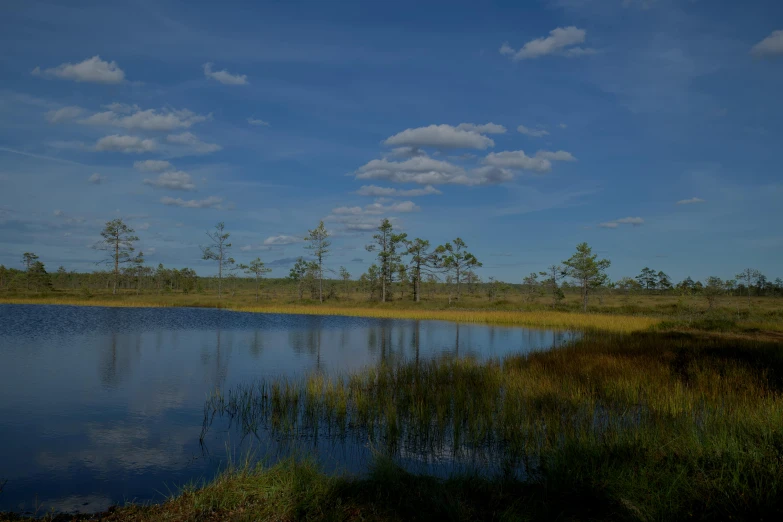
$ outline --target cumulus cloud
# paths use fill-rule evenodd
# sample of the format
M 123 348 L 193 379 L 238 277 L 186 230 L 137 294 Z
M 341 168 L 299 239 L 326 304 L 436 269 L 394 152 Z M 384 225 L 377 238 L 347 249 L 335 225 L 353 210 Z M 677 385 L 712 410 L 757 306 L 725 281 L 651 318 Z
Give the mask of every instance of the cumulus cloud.
M 500 54 L 509 56 L 515 61 L 527 59 L 533 59 L 548 55 L 555 55 L 573 57 L 595 54 L 595 49 L 579 47 L 577 45 L 585 42 L 586 36 L 586 30 L 572 26 L 553 29 L 548 36 L 528 41 L 520 50 L 513 49 L 508 43 L 504 43 L 499 50 Z
M 114 61 L 110 62 L 106 62 L 97 55 L 78 63 L 64 63 L 54 68 L 43 69 L 36 67 L 32 72 L 33 75 L 48 78 L 57 78 L 80 82 L 84 82 L 108 84 L 115 84 L 122 83 L 125 78 L 125 74 Z
M 485 160 L 486 165 L 468 170 L 445 161 L 436 160 L 428 157 L 419 157 L 400 162 L 392 162 L 385 159 L 374 160 L 361 167 L 355 174 L 357 179 L 365 179 L 384 180 L 399 183 L 414 183 L 422 185 L 428 185 L 449 184 L 471 186 L 503 183 L 512 179 L 514 174 L 508 168 L 521 168 L 517 166 L 510 167 L 501 163 L 494 154 L 489 154 L 489 161 Z M 543 159 L 532 159 L 536 162 L 551 166 L 550 161 Z
M 403 190 L 390 187 L 384 187 L 373 185 L 364 185 L 355 193 L 362 196 L 379 197 L 415 197 L 429 195 L 435 195 L 442 194 L 442 192 L 431 185 L 428 185 L 420 189 L 415 189 Z
M 264 120 L 251 118 L 246 119 L 250 125 L 261 126 L 270 126 L 270 123 Z
M 598 227 L 602 228 L 615 229 L 624 224 L 631 225 L 635 227 L 642 225 L 645 222 L 643 218 L 639 217 L 625 217 L 612 221 L 600 223 L 599 222 Z
M 775 30 L 768 36 L 754 46 L 751 50 L 751 54 L 758 57 L 766 57 L 779 56 L 783 55 L 783 30 Z
M 170 162 L 162 160 L 147 160 L 143 161 L 138 161 L 134 162 L 134 168 L 141 171 L 148 172 L 160 172 L 165 171 L 171 168 L 172 166 Z
M 295 236 L 286 235 L 270 236 L 264 240 L 263 244 L 267 246 L 275 246 L 288 245 L 302 242 L 303 238 Z
M 213 64 L 211 63 L 205 63 L 203 66 L 205 76 L 226 85 L 244 85 L 249 83 L 246 75 L 235 75 L 230 73 L 226 70 L 216 71 L 212 70 Z
M 575 162 L 576 158 L 570 153 L 566 151 L 558 150 L 560 151 L 545 151 L 541 150 L 536 153 L 536 157 L 545 159 L 553 161 L 558 161 Z
M 268 251 L 272 249 L 270 246 L 261 245 L 257 245 L 247 244 L 249 245 L 244 245 L 240 247 L 240 251 L 244 252 L 259 251 Z
M 385 140 L 385 145 L 394 146 L 426 147 L 445 148 L 467 148 L 484 150 L 495 145 L 493 140 L 474 131 L 461 129 L 448 125 L 442 124 L 416 128 L 409 128 Z
M 210 196 L 202 200 L 185 200 L 178 198 L 164 197 L 160 200 L 162 204 L 169 206 L 175 206 L 185 208 L 219 208 L 224 199 L 216 196 Z
M 546 172 L 550 171 L 552 166 L 550 160 L 540 156 L 529 157 L 521 150 L 516 151 L 505 151 L 497 153 L 491 153 L 486 156 L 483 161 L 484 164 L 498 167 L 523 170 L 530 170 L 538 172 Z
M 197 123 L 210 119 L 211 115 L 199 115 L 187 109 L 176 110 L 168 109 L 157 110 L 153 109 L 142 110 L 137 106 L 129 106 L 122 104 L 111 104 L 109 110 L 96 113 L 87 118 L 80 120 L 79 123 L 88 125 L 121 127 L 129 130 L 160 131 L 164 132 L 184 128 L 188 128 Z
M 406 146 L 404 147 L 398 147 L 394 148 L 384 156 L 391 158 L 408 158 L 420 156 L 427 156 L 427 154 L 419 148 L 415 147 Z
M 333 222 L 342 225 L 344 230 L 355 232 L 365 232 L 372 231 L 377 229 L 381 221 L 379 217 L 375 215 L 336 215 L 332 214 L 323 219 L 326 222 Z M 388 218 L 393 221 L 395 218 Z
M 449 183 L 450 178 L 465 172 L 459 167 L 447 162 L 426 157 L 415 157 L 404 161 L 396 162 L 385 159 L 379 159 L 373 160 L 359 168 L 356 174 L 356 179 L 380 179 L 400 183 L 416 183 L 424 185 Z
M 95 146 L 95 150 L 102 151 L 114 151 L 126 153 L 140 153 L 153 151 L 157 148 L 155 141 L 151 139 L 143 139 L 135 136 L 119 135 L 109 135 L 98 140 Z
M 627 217 L 616 220 L 616 223 L 621 224 L 628 224 L 636 226 L 640 225 L 644 223 L 644 220 L 640 217 Z
M 541 129 L 531 129 L 523 125 L 519 125 L 517 128 L 518 132 L 531 137 L 541 137 L 549 135 L 548 131 Z
M 680 200 L 675 203 L 678 205 L 695 204 L 700 203 L 704 203 L 705 201 L 706 200 L 696 197 L 692 197 L 692 198 Z
M 480 134 L 503 134 L 506 132 L 506 128 L 504 126 L 496 124 L 490 122 L 485 124 L 462 123 L 457 126 L 456 129 L 465 131 L 476 132 Z
M 156 179 L 144 179 L 143 183 L 154 187 L 173 190 L 180 190 L 189 191 L 196 190 L 196 186 L 188 173 L 181 171 L 170 171 L 161 173 Z
M 181 134 L 168 135 L 166 141 L 169 143 L 186 147 L 195 154 L 206 154 L 218 151 L 223 148 L 217 144 L 206 143 L 197 138 L 195 135 L 189 132 L 185 132 Z
M 98 173 L 94 173 L 88 178 L 88 182 L 94 184 L 101 184 L 106 178 L 100 174 Z
M 67 106 L 57 110 L 53 110 L 46 113 L 46 119 L 51 123 L 60 123 L 77 118 L 83 111 L 82 107 L 74 106 Z
M 385 205 L 380 200 L 363 207 L 358 206 L 352 207 L 345 206 L 336 208 L 332 210 L 332 215 L 351 215 L 355 216 L 368 215 L 380 215 L 386 213 L 407 213 L 421 210 L 420 208 L 411 201 L 407 201 Z

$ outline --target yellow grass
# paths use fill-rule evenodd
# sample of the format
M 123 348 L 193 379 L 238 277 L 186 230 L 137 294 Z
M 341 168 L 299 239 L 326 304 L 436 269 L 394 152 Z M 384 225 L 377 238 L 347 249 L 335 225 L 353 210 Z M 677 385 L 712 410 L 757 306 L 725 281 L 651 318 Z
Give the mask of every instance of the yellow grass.
M 253 313 L 298 314 L 309 315 L 329 315 L 397 319 L 431 320 L 544 328 L 594 330 L 627 333 L 649 329 L 661 322 L 661 318 L 608 314 L 583 313 L 539 310 L 531 311 L 466 310 L 397 309 L 332 306 L 315 304 L 302 305 L 277 304 L 254 306 L 227 303 L 220 303 L 220 308 Z M 136 299 L 126 297 L 121 300 L 109 300 L 68 298 L 4 299 L 0 302 L 11 304 L 43 304 L 118 307 L 174 307 L 183 305 L 166 299 L 152 300 L 148 298 Z M 189 303 L 198 306 L 202 303 Z

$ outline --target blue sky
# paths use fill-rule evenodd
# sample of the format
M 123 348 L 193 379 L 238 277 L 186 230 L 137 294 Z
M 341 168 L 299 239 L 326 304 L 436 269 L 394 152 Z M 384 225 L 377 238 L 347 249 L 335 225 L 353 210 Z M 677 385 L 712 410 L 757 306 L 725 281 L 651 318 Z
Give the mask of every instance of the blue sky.
M 568 256 L 582 240 L 612 261 L 611 278 L 637 274 L 646 265 L 675 277 L 731 276 L 749 265 L 777 278 L 783 247 L 783 186 L 779 158 L 783 136 L 783 3 L 692 0 L 555 0 L 535 2 L 309 2 L 46 2 L 10 0 L 0 8 L 0 118 L 0 264 L 19 267 L 22 252 L 35 251 L 48 266 L 91 271 L 101 254 L 90 249 L 106 220 L 123 216 L 135 227 L 149 263 L 192 267 L 205 275 L 215 270 L 199 257 L 207 229 L 222 220 L 232 234 L 235 258 L 243 263 L 258 256 L 275 268 L 271 276 L 285 276 L 290 260 L 304 253 L 301 237 L 322 218 L 335 236 L 330 267 L 344 266 L 357 276 L 372 262 L 364 248 L 380 218 L 389 217 L 399 229 L 438 244 L 461 236 L 484 265 L 479 274 L 514 282 Z

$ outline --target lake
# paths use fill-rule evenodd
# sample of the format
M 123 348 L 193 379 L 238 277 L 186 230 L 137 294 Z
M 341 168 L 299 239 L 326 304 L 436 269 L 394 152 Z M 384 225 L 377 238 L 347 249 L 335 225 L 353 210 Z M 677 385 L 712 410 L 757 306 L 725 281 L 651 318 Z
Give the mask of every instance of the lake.
M 250 444 L 227 422 L 212 425 L 201 442 L 206 397 L 216 389 L 228 390 L 264 378 L 284 377 L 294 379 L 317 371 L 328 375 L 347 374 L 372 365 L 443 356 L 473 357 L 481 360 L 551 348 L 572 341 L 574 333 L 431 321 L 395 320 L 348 317 L 241 313 L 214 309 L 166 308 L 117 308 L 27 305 L 0 305 L 0 486 L 0 511 L 46 510 L 95 512 L 124 501 L 158 501 L 184 483 L 210 479 L 225 463 L 227 457 Z M 328 469 L 360 471 L 370 449 L 346 442 L 318 447 L 317 456 Z M 281 454 L 281 441 L 264 435 L 253 439 L 252 450 L 270 460 Z M 417 455 L 402 455 L 414 462 Z

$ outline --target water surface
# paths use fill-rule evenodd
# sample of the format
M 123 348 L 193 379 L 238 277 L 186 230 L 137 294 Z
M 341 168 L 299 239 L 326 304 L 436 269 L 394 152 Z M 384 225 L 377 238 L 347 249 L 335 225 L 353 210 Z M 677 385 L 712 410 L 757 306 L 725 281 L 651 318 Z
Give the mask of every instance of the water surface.
M 226 455 L 241 442 L 229 427 L 212 426 L 205 441 L 200 444 L 205 398 L 216 388 L 227 389 L 263 378 L 303 376 L 317 370 L 328 375 L 348 373 L 373 365 L 448 355 L 484 359 L 551 348 L 573 339 L 570 333 L 432 321 L 394 320 L 348 317 L 241 313 L 212 309 L 113 308 L 33 305 L 0 305 L 0 483 L 7 481 L 0 495 L 0 511 L 56 510 L 93 512 L 124 501 L 157 501 L 178 486 L 197 479 L 209 479 L 225 462 Z M 331 466 L 355 471 L 366 458 L 367 448 L 349 446 L 324 452 L 321 458 Z M 273 456 L 278 445 L 273 439 L 255 439 L 256 450 Z

